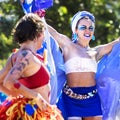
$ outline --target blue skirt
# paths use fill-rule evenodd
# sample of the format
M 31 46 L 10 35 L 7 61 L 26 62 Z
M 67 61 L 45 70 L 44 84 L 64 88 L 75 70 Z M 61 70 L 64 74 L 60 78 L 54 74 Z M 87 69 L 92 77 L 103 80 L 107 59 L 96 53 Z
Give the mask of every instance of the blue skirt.
M 97 116 L 101 116 L 102 114 L 101 105 L 99 96 L 97 92 L 91 97 L 84 99 L 79 99 L 73 98 L 69 96 L 64 92 L 62 92 L 60 97 L 57 103 L 58 108 L 62 111 L 62 114 L 65 120 L 67 120 L 68 117 L 86 117 Z M 93 87 L 73 87 L 71 88 L 69 87 L 74 93 L 82 95 L 87 94 L 94 90 L 96 90 L 96 86 L 91 86 Z

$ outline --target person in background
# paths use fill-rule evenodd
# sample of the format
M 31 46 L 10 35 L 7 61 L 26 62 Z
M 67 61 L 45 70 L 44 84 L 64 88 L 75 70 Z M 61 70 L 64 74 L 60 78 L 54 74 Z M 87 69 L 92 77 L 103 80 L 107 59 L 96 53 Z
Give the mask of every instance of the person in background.
M 17 50 L 9 57 L 7 62 L 5 66 L 0 72 L 0 90 L 9 96 L 0 106 L 0 119 L 6 120 L 9 119 L 13 120 L 18 119 L 25 119 L 38 120 L 43 119 L 54 120 L 52 119 L 59 120 L 63 120 L 63 119 L 60 112 L 57 108 L 58 107 L 50 105 L 50 75 L 44 63 L 45 62 L 43 56 L 36 54 L 37 49 L 39 49 L 42 45 L 45 35 L 45 26 L 43 22 L 39 16 L 35 14 L 31 13 L 24 15 L 17 23 L 14 29 L 13 30 L 13 37 L 15 41 L 19 43 L 20 47 L 18 50 Z
M 90 12 L 86 11 L 78 11 L 73 17 L 71 22 L 71 26 L 73 34 L 73 41 L 71 41 L 71 39 L 65 35 L 59 33 L 53 28 L 49 25 L 48 26 L 49 31 L 50 33 L 55 39 L 58 43 L 62 51 L 63 57 L 64 57 L 66 77 L 67 77 L 67 81 L 63 89 L 63 91 L 57 103 L 58 108 L 61 110 L 65 120 L 102 120 L 102 114 L 100 98 L 98 93 L 97 88 L 95 77 L 95 75 L 97 68 L 97 61 L 101 59 L 104 55 L 109 53 L 112 49 L 114 44 L 118 43 L 120 39 L 117 39 L 107 44 L 97 46 L 93 48 L 91 48 L 89 44 L 92 39 L 94 40 L 95 22 L 95 17 Z

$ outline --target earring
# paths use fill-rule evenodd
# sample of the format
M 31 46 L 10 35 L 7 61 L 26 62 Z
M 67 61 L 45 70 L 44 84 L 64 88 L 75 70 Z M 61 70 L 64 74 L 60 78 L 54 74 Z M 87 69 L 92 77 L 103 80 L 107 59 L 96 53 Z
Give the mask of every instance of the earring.
M 95 36 L 93 34 L 92 38 L 93 42 L 95 40 Z
M 72 33 L 72 40 L 75 44 L 78 40 L 78 36 L 75 32 L 73 35 Z

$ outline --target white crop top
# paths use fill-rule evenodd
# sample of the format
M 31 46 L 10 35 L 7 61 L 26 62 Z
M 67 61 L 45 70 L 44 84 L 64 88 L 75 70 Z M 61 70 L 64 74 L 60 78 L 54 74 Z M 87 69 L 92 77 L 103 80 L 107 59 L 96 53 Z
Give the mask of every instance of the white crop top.
M 65 63 L 65 70 L 66 74 L 74 72 L 96 72 L 97 68 L 97 64 L 95 60 L 87 58 L 85 58 L 75 57 L 71 59 L 66 62 Z

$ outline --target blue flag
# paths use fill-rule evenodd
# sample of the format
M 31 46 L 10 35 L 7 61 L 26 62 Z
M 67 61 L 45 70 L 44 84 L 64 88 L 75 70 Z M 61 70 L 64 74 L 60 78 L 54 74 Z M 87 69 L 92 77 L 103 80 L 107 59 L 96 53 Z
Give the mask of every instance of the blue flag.
M 49 33 L 49 32 L 46 28 L 45 35 L 45 39 L 43 43 L 42 48 L 41 48 L 36 52 L 43 55 L 44 54 L 44 50 L 47 50 L 47 64 L 46 64 L 51 76 L 50 79 L 51 88 L 50 103 L 52 104 L 56 104 L 57 98 L 58 98 L 60 94 L 64 84 L 66 80 L 66 78 L 64 68 L 64 63 L 62 54 L 56 41 L 51 36 Z M 23 8 L 25 14 L 30 13 L 37 13 L 43 20 L 46 25 L 46 22 L 44 18 L 45 14 L 45 9 L 46 9 L 52 6 L 53 4 L 53 0 L 21 0 L 21 4 Z
M 53 6 L 53 0 L 20 0 L 20 2 L 24 11 L 24 13 L 33 13 L 38 11 L 42 9 L 46 9 L 52 6 Z

